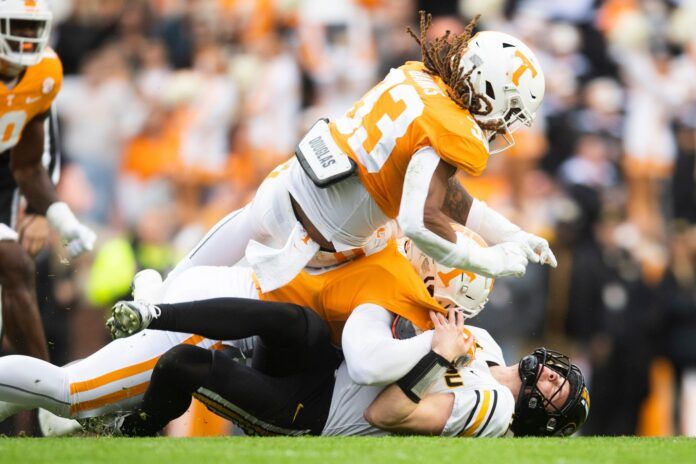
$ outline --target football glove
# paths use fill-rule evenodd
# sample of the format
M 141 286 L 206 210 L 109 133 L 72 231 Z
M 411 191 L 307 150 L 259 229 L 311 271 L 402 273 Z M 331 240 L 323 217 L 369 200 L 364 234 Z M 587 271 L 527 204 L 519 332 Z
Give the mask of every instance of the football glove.
M 62 202 L 55 202 L 49 206 L 46 213 L 46 217 L 52 228 L 58 232 L 71 258 L 75 258 L 85 252 L 92 250 L 96 239 L 96 234 L 89 228 L 79 222 L 66 203 Z

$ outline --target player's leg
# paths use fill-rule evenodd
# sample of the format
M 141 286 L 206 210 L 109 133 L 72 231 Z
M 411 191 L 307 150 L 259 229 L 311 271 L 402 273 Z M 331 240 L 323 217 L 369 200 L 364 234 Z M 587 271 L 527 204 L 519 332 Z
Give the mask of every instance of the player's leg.
M 0 223 L 0 285 L 2 292 L 3 330 L 17 352 L 40 359 L 48 360 L 48 350 L 42 323 L 37 304 L 35 291 L 34 264 L 31 258 L 24 250 L 16 239 L 11 229 L 4 224 Z
M 179 346 L 174 348 L 161 357 L 153 373 L 151 384 L 143 399 L 141 414 L 134 414 L 125 418 L 120 430 L 127 435 L 151 435 L 163 428 L 167 423 L 185 412 L 189 406 L 193 395 L 216 413 L 240 425 L 249 434 L 291 434 L 320 433 L 328 416 L 333 386 L 333 368 L 326 367 L 287 377 L 276 377 L 268 376 L 234 361 L 223 353 L 204 350 L 194 347 Z
M 112 342 L 88 357 L 64 367 L 59 367 L 44 361 L 24 356 L 7 356 L 0 358 L 0 402 L 0 420 L 22 410 L 42 408 L 62 417 L 80 418 L 101 415 L 116 411 L 129 410 L 137 404 L 147 387 L 152 369 L 160 356 L 172 347 L 181 343 L 210 348 L 215 342 L 196 335 L 163 332 L 145 331 L 135 337 Z
M 174 304 L 149 305 L 137 302 L 121 302 L 115 306 L 109 323 L 115 335 L 131 333 L 145 327 L 156 330 L 197 333 L 209 338 L 224 340 L 236 340 L 254 336 L 260 337 L 263 354 L 269 349 L 274 350 L 274 356 L 254 353 L 254 367 L 270 374 L 279 375 L 290 373 L 309 365 L 336 359 L 333 350 L 316 349 L 329 345 L 330 336 L 328 328 L 322 319 L 311 310 L 292 304 L 234 298 L 219 298 Z
M 186 257 L 178 263 L 174 270 L 170 272 L 165 281 L 165 288 L 171 285 L 174 279 L 189 268 L 196 266 L 232 266 L 243 258 L 246 247 L 254 232 L 253 223 L 254 219 L 250 211 L 252 207 L 248 205 L 229 214 L 215 225 Z

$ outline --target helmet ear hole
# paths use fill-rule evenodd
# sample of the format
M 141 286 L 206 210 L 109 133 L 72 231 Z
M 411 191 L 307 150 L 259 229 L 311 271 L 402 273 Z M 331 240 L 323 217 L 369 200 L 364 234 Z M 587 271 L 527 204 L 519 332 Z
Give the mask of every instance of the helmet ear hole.
M 473 318 L 484 308 L 493 285 L 493 279 L 468 271 L 451 268 L 438 263 L 423 253 L 411 241 L 403 240 L 399 247 L 423 281 L 428 292 L 443 308 L 455 308 L 461 310 L 465 318 Z M 453 229 L 468 240 L 472 240 L 480 246 L 486 246 L 485 241 L 478 235 L 461 225 L 457 224 L 452 224 Z
M 486 94 L 489 98 L 494 99 L 495 99 L 495 92 L 492 84 L 490 81 L 486 81 Z

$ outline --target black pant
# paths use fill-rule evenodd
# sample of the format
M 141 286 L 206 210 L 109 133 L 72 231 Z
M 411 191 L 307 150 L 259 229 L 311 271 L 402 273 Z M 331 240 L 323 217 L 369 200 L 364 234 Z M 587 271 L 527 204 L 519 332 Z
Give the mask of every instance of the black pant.
M 333 390 L 334 372 L 341 360 L 340 352 L 331 345 L 328 327 L 313 311 L 295 305 L 234 298 L 222 298 L 171 305 L 159 305 L 163 313 L 149 325 L 153 329 L 196 333 L 213 339 L 232 340 L 258 335 L 251 368 L 236 362 L 227 354 L 185 345 L 174 347 L 162 356 L 155 367 L 140 413 L 127 418 L 122 428 L 125 435 L 151 435 L 187 410 L 193 394 L 214 412 L 236 423 L 249 434 L 277 435 L 319 434 L 327 419 Z

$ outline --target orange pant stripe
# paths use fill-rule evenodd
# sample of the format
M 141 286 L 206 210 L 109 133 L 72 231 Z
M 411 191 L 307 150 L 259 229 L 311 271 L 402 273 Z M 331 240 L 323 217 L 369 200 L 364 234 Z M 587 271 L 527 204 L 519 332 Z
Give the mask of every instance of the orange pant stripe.
M 70 385 L 70 391 L 71 395 L 79 392 L 89 391 L 115 381 L 121 380 L 146 371 L 152 369 L 160 357 L 158 356 L 147 361 L 110 372 L 99 377 L 85 381 L 74 383 Z M 83 402 L 77 403 L 71 406 L 71 414 L 83 411 L 94 409 L 142 394 L 146 391 L 149 385 L 149 381 L 131 387 L 90 400 Z M 191 336 L 180 344 L 197 345 L 205 338 L 196 334 Z M 212 350 L 220 350 L 224 348 L 223 342 L 218 342 L 209 348 Z
M 143 394 L 147 389 L 150 382 L 148 381 L 123 390 L 111 393 L 95 399 L 75 404 L 71 406 L 71 414 L 83 411 L 94 409 L 129 398 Z
M 112 371 L 95 378 L 70 384 L 70 395 L 77 393 L 95 389 L 110 383 L 142 373 L 152 369 L 159 358 L 158 356 L 148 360 L 137 364 Z M 193 335 L 181 343 L 183 344 L 196 345 L 205 338 L 198 335 Z

